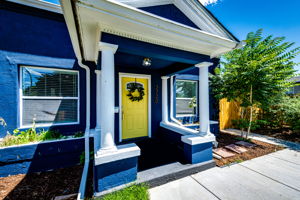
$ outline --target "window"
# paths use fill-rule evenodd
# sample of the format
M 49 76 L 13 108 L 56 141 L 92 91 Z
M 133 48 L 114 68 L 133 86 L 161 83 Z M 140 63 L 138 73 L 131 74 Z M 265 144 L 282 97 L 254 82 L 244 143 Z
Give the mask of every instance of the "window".
M 176 83 L 176 116 L 185 115 L 191 115 L 196 114 L 197 96 L 197 81 L 185 80 L 178 80 L 177 78 Z
M 79 101 L 78 78 L 78 71 L 62 70 L 47 68 L 41 68 L 25 66 L 22 66 L 20 72 L 21 79 L 20 102 L 20 112 L 21 110 L 20 121 L 21 127 L 31 126 L 34 120 L 37 126 L 57 124 L 73 124 L 79 122 Z

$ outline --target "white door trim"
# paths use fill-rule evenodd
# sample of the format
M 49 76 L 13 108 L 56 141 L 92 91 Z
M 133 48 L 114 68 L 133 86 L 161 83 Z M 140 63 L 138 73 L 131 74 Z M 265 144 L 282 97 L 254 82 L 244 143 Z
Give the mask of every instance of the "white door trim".
M 148 80 L 148 136 L 150 139 L 152 134 L 151 129 L 151 90 L 151 75 L 141 74 L 125 73 L 121 73 L 120 71 L 119 76 L 119 142 L 122 142 L 122 78 L 124 77 L 139 78 L 143 78 Z

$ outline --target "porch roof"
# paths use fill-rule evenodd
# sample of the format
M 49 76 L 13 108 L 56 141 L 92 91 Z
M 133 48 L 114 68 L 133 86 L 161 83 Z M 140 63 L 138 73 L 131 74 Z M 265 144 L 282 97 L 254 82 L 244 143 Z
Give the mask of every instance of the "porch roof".
M 113 0 L 61 0 L 64 15 L 71 38 L 74 50 L 78 59 L 97 62 L 99 51 L 99 43 L 102 33 L 108 33 L 163 46 L 215 57 L 222 53 L 227 52 L 237 47 L 238 41 L 219 36 L 194 28 L 166 19 L 141 10 L 137 8 L 123 4 Z

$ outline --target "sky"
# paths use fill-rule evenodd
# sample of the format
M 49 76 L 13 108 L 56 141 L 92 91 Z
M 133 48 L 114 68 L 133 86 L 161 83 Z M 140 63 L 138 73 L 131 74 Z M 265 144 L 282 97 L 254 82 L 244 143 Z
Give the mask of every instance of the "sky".
M 261 28 L 264 30 L 264 36 L 271 35 L 278 37 L 278 36 L 282 36 L 286 37 L 286 41 L 295 42 L 294 47 L 300 47 L 300 0 L 225 0 L 200 0 L 214 15 L 230 32 L 240 40 L 244 40 L 249 32 L 254 32 Z M 58 4 L 60 0 L 45 0 Z M 295 60 L 295 62 L 300 63 L 300 54 Z M 300 74 L 300 66 L 296 67 L 296 68 Z

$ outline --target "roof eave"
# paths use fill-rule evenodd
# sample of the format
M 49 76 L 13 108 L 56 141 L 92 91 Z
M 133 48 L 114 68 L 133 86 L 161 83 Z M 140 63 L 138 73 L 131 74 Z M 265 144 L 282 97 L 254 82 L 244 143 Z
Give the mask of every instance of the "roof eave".
M 192 52 L 211 56 L 215 57 L 215 54 L 223 53 L 231 50 L 237 46 L 237 41 L 228 39 L 177 23 L 173 21 L 160 17 L 130 6 L 110 0 L 97 0 L 73 1 L 76 11 L 70 9 L 72 0 L 61 0 L 61 3 L 66 21 L 70 34 L 75 52 L 81 52 L 79 53 L 85 60 L 92 61 L 97 61 L 98 55 L 98 43 L 100 39 L 100 33 L 105 32 L 151 43 Z M 69 15 L 72 10 L 73 18 Z M 78 26 L 76 31 L 76 22 Z M 82 47 L 82 51 L 80 51 L 80 47 Z M 76 57 L 80 55 L 76 53 Z

